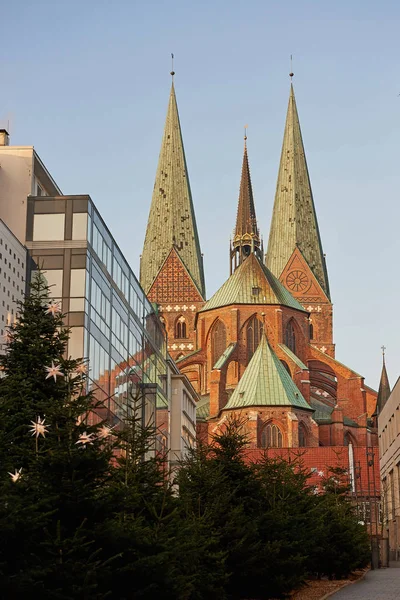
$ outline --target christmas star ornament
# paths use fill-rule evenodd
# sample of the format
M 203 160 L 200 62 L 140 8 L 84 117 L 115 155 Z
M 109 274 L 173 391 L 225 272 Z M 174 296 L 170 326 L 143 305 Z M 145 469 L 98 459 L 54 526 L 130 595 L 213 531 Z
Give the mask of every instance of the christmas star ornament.
M 37 439 L 40 435 L 42 435 L 44 438 L 46 433 L 48 433 L 47 425 L 45 425 L 45 418 L 43 418 L 43 420 L 39 417 L 37 417 L 37 421 L 31 421 L 32 425 L 31 429 L 32 435 L 35 435 Z
M 85 444 L 93 444 L 93 433 L 89 434 L 88 435 L 86 431 L 80 435 L 78 441 L 77 440 L 76 444 L 82 444 L 83 447 L 87 445 Z
M 54 365 L 54 364 L 53 360 L 52 363 L 51 367 L 45 367 L 45 369 L 47 373 L 46 379 L 51 378 L 49 377 L 54 377 L 54 381 L 56 382 L 57 376 L 63 376 L 60 365 Z
M 47 309 L 45 312 L 45 314 L 50 314 L 53 316 L 61 312 L 60 304 L 59 302 L 55 302 L 53 301 L 47 305 Z
M 20 479 L 22 471 L 22 468 L 18 469 L 20 470 L 15 469 L 15 473 L 10 473 L 12 472 L 7 473 L 11 476 L 12 481 L 15 483 Z
M 83 375 L 87 373 L 87 364 L 83 362 L 81 362 L 76 368 L 76 373 L 79 374 Z
M 99 430 L 97 435 L 98 439 L 102 440 L 107 438 L 111 435 L 113 435 L 113 431 L 114 427 L 110 427 L 106 425 L 103 425 Z
M 319 477 L 323 477 L 324 475 L 324 471 L 318 471 L 318 475 Z

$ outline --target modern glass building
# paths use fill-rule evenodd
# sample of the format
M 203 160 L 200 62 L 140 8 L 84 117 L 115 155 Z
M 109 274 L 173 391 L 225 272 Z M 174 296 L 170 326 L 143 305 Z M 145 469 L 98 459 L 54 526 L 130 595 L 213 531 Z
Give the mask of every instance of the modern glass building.
M 104 401 L 106 416 L 114 425 L 127 416 L 131 409 L 132 395 L 138 394 L 146 400 L 143 415 L 144 422 L 148 423 L 157 408 L 157 423 L 160 443 L 168 445 L 169 420 L 167 348 L 165 330 L 157 315 L 157 310 L 147 299 L 137 280 L 89 196 L 28 197 L 26 245 L 35 263 L 43 270 L 55 298 L 62 302 L 62 310 L 66 315 L 65 324 L 72 329 L 67 354 L 73 357 L 88 357 L 90 369 L 89 373 L 91 384 L 98 398 Z

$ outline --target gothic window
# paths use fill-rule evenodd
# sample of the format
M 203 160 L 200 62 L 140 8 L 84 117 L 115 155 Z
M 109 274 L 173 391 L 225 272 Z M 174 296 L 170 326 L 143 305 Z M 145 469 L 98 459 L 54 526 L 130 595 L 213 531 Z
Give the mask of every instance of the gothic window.
M 354 447 L 354 441 L 350 433 L 348 432 L 346 432 L 344 436 L 344 444 L 345 446 L 349 446 L 349 444 L 352 444 Z
M 289 367 L 287 363 L 285 362 L 287 361 L 281 360 L 281 362 L 284 367 L 290 376 L 291 376 L 291 372 Z
M 285 328 L 284 337 L 284 342 L 287 347 L 294 353 L 296 353 L 296 343 L 295 332 L 293 324 L 293 320 L 291 319 L 287 324 Z
M 309 329 L 309 333 L 310 339 L 311 341 L 314 337 L 314 331 L 313 326 L 310 322 Z
M 261 439 L 261 448 L 281 448 L 283 443 L 283 439 L 282 434 L 278 426 L 272 423 L 271 423 L 266 426 L 262 432 Z
M 212 331 L 211 338 L 211 347 L 212 367 L 214 366 L 220 357 L 226 349 L 227 344 L 226 339 L 226 329 L 224 324 L 222 321 L 218 320 L 214 326 Z
M 262 335 L 263 331 L 263 323 L 255 315 L 249 319 L 246 328 L 246 335 L 247 357 L 247 364 L 249 363 L 261 340 Z
M 176 320 L 175 327 L 175 338 L 180 339 L 188 338 L 187 337 L 187 330 L 185 317 L 181 316 Z
M 298 431 L 299 447 L 306 447 L 307 445 L 306 440 L 307 442 L 306 429 L 304 425 L 300 423 L 299 426 Z

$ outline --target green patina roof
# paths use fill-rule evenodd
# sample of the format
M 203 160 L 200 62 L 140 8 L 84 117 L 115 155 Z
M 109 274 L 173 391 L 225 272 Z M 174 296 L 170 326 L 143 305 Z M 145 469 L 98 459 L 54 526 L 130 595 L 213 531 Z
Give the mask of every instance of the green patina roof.
M 274 304 L 283 305 L 306 312 L 301 305 L 268 269 L 254 254 L 250 254 L 246 259 L 234 272 L 229 278 L 204 306 L 199 312 L 233 304 L 252 304 L 257 305 Z M 257 295 L 253 294 L 253 287 L 257 287 L 259 291 Z
M 297 110 L 293 87 L 291 87 L 280 164 L 266 260 L 267 267 L 279 278 L 296 247 L 298 247 L 325 293 L 329 296 L 329 282 L 322 247 L 307 165 Z
M 202 396 L 200 400 L 197 402 L 196 409 L 196 418 L 198 421 L 202 420 L 206 420 L 209 416 L 210 403 L 210 399 L 209 396 Z
M 290 406 L 312 410 L 298 389 L 283 365 L 270 346 L 264 334 L 262 339 L 248 366 L 224 409 L 242 408 L 253 406 Z
M 291 350 L 284 344 L 279 344 L 279 346 L 296 365 L 303 370 L 308 370 L 308 368 Z
M 172 247 L 176 249 L 182 261 L 203 297 L 205 297 L 205 290 L 203 265 L 187 168 L 174 86 L 172 83 L 167 114 L 149 216 L 142 256 L 140 270 L 140 281 L 144 291 L 148 293 Z
M 229 358 L 232 353 L 236 347 L 237 343 L 233 342 L 234 343 L 230 343 L 226 349 L 217 361 L 214 366 L 213 369 L 221 369 Z
M 315 411 L 313 415 L 313 419 L 318 423 L 331 423 L 331 415 L 334 409 L 324 404 L 317 401 L 314 398 L 310 398 L 310 405 Z

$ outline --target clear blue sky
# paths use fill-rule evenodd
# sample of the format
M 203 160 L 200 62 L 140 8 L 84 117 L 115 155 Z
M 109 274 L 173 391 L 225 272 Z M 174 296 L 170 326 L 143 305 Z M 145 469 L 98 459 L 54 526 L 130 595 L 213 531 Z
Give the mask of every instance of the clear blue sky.
M 279 0 L 130 1 L 72 0 L 68 2 L 15 0 L 2 0 L 0 123 L 10 122 L 12 144 L 33 145 L 65 194 L 89 193 L 137 274 L 147 220 L 170 87 L 170 52 L 175 54 L 176 88 L 191 184 L 205 266 L 208 298 L 228 276 L 228 246 L 235 219 L 241 165 L 243 125 L 248 123 L 248 148 L 259 226 L 266 242 L 268 237 L 289 89 L 289 56 L 293 53 L 294 85 L 324 249 L 327 259 L 334 309 L 337 358 L 365 376 L 367 384 L 377 387 L 381 368 L 380 345 L 386 344 L 389 375 L 392 385 L 400 373 L 400 275 L 399 271 L 400 241 L 399 162 L 400 104 L 399 55 L 400 5 L 398 1 L 346 0 L 327 1 Z

